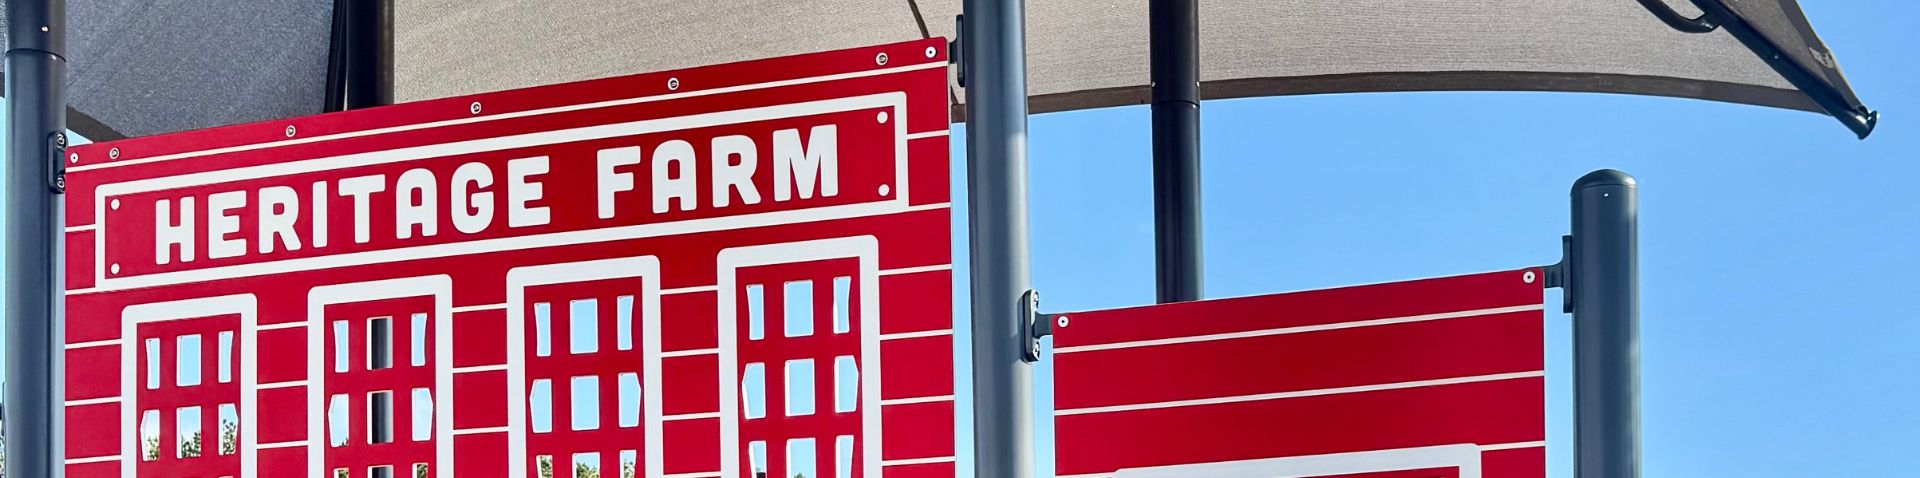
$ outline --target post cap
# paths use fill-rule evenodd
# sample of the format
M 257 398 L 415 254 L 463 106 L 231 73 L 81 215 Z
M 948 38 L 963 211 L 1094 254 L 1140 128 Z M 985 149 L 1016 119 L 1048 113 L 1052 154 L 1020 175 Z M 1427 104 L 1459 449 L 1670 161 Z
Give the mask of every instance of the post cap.
M 1572 188 L 1575 192 L 1593 187 L 1612 186 L 1623 186 L 1630 189 L 1635 188 L 1637 183 L 1634 177 L 1625 172 L 1613 169 L 1600 169 L 1587 174 L 1576 181 Z

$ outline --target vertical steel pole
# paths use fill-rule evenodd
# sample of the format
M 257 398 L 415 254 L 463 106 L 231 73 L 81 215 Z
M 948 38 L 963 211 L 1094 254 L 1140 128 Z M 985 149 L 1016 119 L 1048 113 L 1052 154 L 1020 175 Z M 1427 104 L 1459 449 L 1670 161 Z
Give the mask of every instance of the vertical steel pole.
M 11 477 L 63 477 L 63 326 L 63 277 L 61 269 L 63 223 L 62 201 L 65 137 L 65 13 L 63 0 L 9 0 L 6 5 L 8 41 L 5 63 L 5 96 L 7 103 L 7 125 L 5 179 L 5 302 L 6 364 L 5 405 L 6 471 Z
M 968 184 L 971 246 L 971 292 L 976 476 L 991 478 L 1031 478 L 1033 455 L 1030 367 L 1023 361 L 1029 326 L 1020 314 L 1022 297 L 1030 287 L 1027 201 L 1027 99 L 1023 0 L 965 0 L 961 38 L 966 79 Z
M 1638 478 L 1640 474 L 1638 339 L 1639 299 L 1637 240 L 1637 184 L 1632 176 L 1617 170 L 1599 170 L 1580 178 L 1572 188 L 1572 242 L 1568 290 L 1574 315 L 1576 476 L 1582 478 Z
M 394 99 L 393 78 L 393 0 L 337 0 L 335 4 L 325 104 L 326 111 L 339 111 L 392 104 Z
M 1150 0 L 1149 5 L 1151 73 L 1152 85 L 1152 121 L 1156 246 L 1157 297 L 1160 303 L 1196 300 L 1202 298 L 1201 189 L 1200 145 L 1198 0 Z

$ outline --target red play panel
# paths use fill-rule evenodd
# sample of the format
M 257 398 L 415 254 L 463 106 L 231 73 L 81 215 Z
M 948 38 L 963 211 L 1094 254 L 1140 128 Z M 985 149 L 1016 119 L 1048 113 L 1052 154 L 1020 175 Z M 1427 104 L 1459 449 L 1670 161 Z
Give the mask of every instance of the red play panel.
M 1058 475 L 1065 476 L 1163 477 L 1180 476 L 1247 477 L 1263 476 L 1512 478 L 1544 476 L 1544 390 L 1542 282 L 1536 269 L 1334 289 L 1068 314 L 1056 323 L 1055 390 Z
M 954 439 L 947 64 L 944 40 L 930 40 L 525 89 L 72 147 L 67 202 L 67 415 L 68 435 L 66 468 L 72 476 L 206 477 L 564 477 L 589 467 L 606 476 L 953 476 Z

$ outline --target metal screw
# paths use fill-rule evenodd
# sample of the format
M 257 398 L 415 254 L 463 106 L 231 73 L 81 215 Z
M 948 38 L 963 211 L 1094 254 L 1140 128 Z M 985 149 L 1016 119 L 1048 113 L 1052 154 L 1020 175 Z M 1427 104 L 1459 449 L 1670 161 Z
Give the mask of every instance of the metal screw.
M 881 196 L 886 196 L 890 194 L 890 185 L 883 184 L 878 187 L 878 194 Z
M 877 55 L 875 60 L 878 65 L 886 65 L 888 62 L 888 55 L 883 52 Z
M 471 114 L 480 114 L 482 110 L 482 104 L 476 101 L 471 103 L 469 109 Z
M 79 157 L 77 153 L 70 153 L 69 158 L 71 163 L 72 162 L 76 163 L 79 161 Z
M 120 200 L 115 199 L 110 202 L 110 208 L 116 210 L 120 208 Z
M 296 127 L 292 125 L 288 125 L 285 129 L 285 136 L 290 138 L 295 137 L 296 133 Z
M 1056 317 L 1056 323 L 1058 327 L 1064 328 L 1069 326 L 1070 322 L 1070 317 L 1063 315 Z
M 120 156 L 120 150 L 117 148 L 112 148 L 109 152 L 109 158 L 117 160 Z
M 924 53 L 927 58 L 934 58 L 937 54 L 936 48 L 930 46 L 925 49 Z
M 887 123 L 889 116 L 887 112 L 883 111 L 876 114 L 876 121 L 879 123 Z
M 116 263 L 110 266 L 111 273 L 116 274 L 120 273 L 120 265 Z
M 667 83 L 667 86 L 670 91 L 676 91 L 680 86 L 680 80 L 677 78 L 670 78 Z
M 56 146 L 64 148 L 64 147 L 68 146 L 68 140 L 67 136 L 63 133 L 56 133 L 55 136 Z
M 1534 283 L 1536 279 L 1536 274 L 1532 271 L 1526 271 L 1523 276 L 1524 283 L 1530 284 Z

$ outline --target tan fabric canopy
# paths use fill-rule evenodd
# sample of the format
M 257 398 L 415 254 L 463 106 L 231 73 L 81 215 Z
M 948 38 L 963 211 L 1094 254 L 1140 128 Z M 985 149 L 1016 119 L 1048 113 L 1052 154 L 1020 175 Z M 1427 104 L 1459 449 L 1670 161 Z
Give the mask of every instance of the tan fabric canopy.
M 1202 2 L 1202 92 L 1208 98 L 1374 91 L 1501 90 L 1604 92 L 1685 97 L 1815 111 L 1820 108 L 1726 30 L 1692 35 L 1669 28 L 1635 0 L 1211 0 Z M 398 0 L 395 9 L 395 95 L 406 101 L 939 36 L 952 36 L 960 0 L 760 0 L 640 1 Z M 74 127 L 91 138 L 151 134 L 319 112 L 323 100 L 331 0 L 251 0 L 244 2 L 70 0 L 70 103 L 79 114 Z M 1148 97 L 1146 0 L 1030 0 L 1027 7 L 1033 111 L 1045 112 L 1144 103 Z M 1831 55 L 1807 32 L 1781 49 L 1831 63 Z M 1762 13 L 1804 25 L 1799 9 L 1768 2 Z M 1685 15 L 1700 13 L 1684 0 L 1664 0 Z M 1836 68 L 1830 68 L 1833 86 L 1846 90 Z

